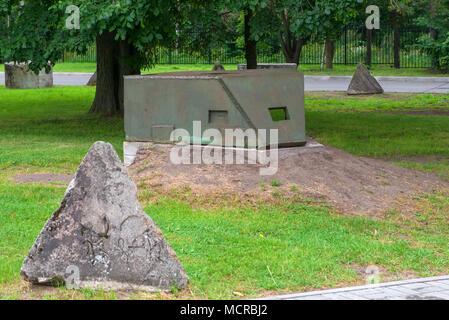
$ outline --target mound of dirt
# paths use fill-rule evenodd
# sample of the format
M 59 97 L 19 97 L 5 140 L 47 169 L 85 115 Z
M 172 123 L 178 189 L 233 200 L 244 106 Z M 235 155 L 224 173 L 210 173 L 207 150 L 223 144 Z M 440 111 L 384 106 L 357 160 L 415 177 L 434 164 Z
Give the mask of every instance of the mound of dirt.
M 294 192 L 324 200 L 340 212 L 373 216 L 400 206 L 402 201 L 414 195 L 434 192 L 434 190 L 449 190 L 449 183 L 435 175 L 406 169 L 392 165 L 380 160 L 355 156 L 335 148 L 326 146 L 312 148 L 302 147 L 279 150 L 279 170 L 274 176 L 264 177 L 259 175 L 260 164 L 254 165 L 175 165 L 170 160 L 170 151 L 172 146 L 162 145 L 140 148 L 133 165 L 128 169 L 138 184 L 144 184 L 151 190 L 167 192 L 188 187 L 193 197 L 215 197 L 219 195 L 243 195 L 247 198 L 260 200 L 269 198 L 275 191 L 289 193 Z

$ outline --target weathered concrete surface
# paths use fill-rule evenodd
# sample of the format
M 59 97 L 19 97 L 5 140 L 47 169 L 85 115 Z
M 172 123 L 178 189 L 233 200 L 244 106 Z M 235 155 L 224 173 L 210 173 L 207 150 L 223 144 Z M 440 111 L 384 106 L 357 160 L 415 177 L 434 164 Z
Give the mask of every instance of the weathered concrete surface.
M 374 76 L 370 72 L 363 64 L 359 64 L 359 65 L 354 75 L 347 91 L 348 95 L 372 94 L 382 94 L 384 91 Z
M 125 76 L 125 132 L 127 141 L 142 142 L 172 143 L 170 134 L 176 129 L 183 129 L 187 131 L 182 137 L 184 141 L 199 141 L 209 144 L 202 135 L 206 129 L 218 129 L 223 138 L 227 129 L 267 129 L 267 135 L 271 133 L 271 129 L 278 129 L 279 146 L 294 146 L 306 144 L 304 97 L 304 75 L 293 69 L 283 69 L 282 71 L 260 70 L 209 72 L 180 72 L 134 76 Z M 229 147 L 238 146 L 231 138 L 230 141 L 216 141 L 216 145 Z M 193 124 L 196 120 L 201 122 L 201 132 L 194 131 Z M 258 147 L 269 144 L 271 140 L 268 136 L 266 140 L 257 141 Z M 279 114 L 279 118 L 272 117 L 271 112 Z
M 45 68 L 37 75 L 32 71 L 28 69 L 28 64 L 24 63 L 18 63 L 10 62 L 5 64 L 5 87 L 8 89 L 28 89 L 47 88 L 53 86 L 53 70 L 51 69 L 49 73 L 46 73 Z
M 97 82 L 97 73 L 95 72 L 91 77 L 87 83 L 86 85 L 89 86 L 96 86 Z
M 68 188 L 60 206 L 49 219 L 29 253 L 22 266 L 21 275 L 27 281 L 38 284 L 51 284 L 57 281 L 69 281 L 68 275 L 74 270 L 79 270 L 79 286 L 108 289 L 135 289 L 151 291 L 167 290 L 174 286 L 181 288 L 186 287 L 188 278 L 174 252 L 163 237 L 159 228 L 142 210 L 137 199 L 137 188 L 111 145 L 103 142 L 97 142 L 91 148 L 77 171 L 74 179 Z
M 258 69 L 279 69 L 292 68 L 297 69 L 298 65 L 294 63 L 259 63 L 257 66 Z M 245 64 L 239 64 L 238 66 L 238 70 L 247 70 L 247 65 Z

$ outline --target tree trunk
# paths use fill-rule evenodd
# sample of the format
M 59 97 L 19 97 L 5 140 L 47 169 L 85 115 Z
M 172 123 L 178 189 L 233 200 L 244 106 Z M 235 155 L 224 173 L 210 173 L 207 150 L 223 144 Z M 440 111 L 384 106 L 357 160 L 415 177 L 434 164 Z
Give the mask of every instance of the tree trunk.
M 333 69 L 333 62 L 335 51 L 335 41 L 331 40 L 326 40 L 325 42 L 325 46 L 326 64 L 326 69 Z
M 95 98 L 90 110 L 93 113 L 104 113 L 111 115 L 119 112 L 120 108 L 118 94 L 118 67 L 116 54 L 118 50 L 118 45 L 114 38 L 113 34 L 105 30 L 102 35 L 97 35 L 96 42 L 97 66 L 97 82 Z
M 394 35 L 394 68 L 400 69 L 400 34 L 399 27 L 397 23 L 394 23 L 393 27 Z
M 372 60 L 372 30 L 367 29 L 366 50 L 366 59 L 365 63 L 367 66 L 371 66 Z
M 435 16 L 437 11 L 436 1 L 434 0 L 430 0 L 430 13 L 431 17 Z M 439 69 L 439 60 L 437 56 L 436 55 L 432 55 L 432 61 L 431 61 L 433 70 L 434 69 Z M 439 35 L 437 30 L 433 28 L 430 28 L 430 38 L 436 41 L 438 40 Z
M 303 46 L 307 42 L 303 39 L 298 39 L 294 36 L 290 30 L 290 20 L 285 11 L 282 15 L 284 28 L 284 37 L 280 31 L 279 36 L 282 50 L 287 63 L 295 63 L 298 65 Z
M 97 63 L 97 81 L 95 98 L 93 103 L 89 112 L 94 113 L 104 113 L 109 115 L 120 114 L 124 114 L 124 75 L 131 75 L 140 74 L 139 68 L 131 64 L 131 58 L 137 54 L 136 50 L 130 44 L 125 41 L 118 41 L 114 39 L 114 35 L 106 30 L 102 35 L 98 35 L 96 41 Z
M 119 60 L 119 84 L 118 82 L 119 87 L 118 91 L 119 101 L 119 107 L 121 114 L 124 114 L 124 76 L 129 75 L 139 75 L 141 74 L 140 70 L 140 66 L 134 62 L 133 64 L 132 58 L 138 55 L 137 49 L 126 41 L 120 41 L 119 46 L 120 59 Z
M 245 51 L 245 56 L 247 63 L 247 69 L 257 69 L 257 41 L 251 39 L 251 31 L 250 22 L 253 16 L 253 11 L 249 8 L 245 9 L 244 23 Z

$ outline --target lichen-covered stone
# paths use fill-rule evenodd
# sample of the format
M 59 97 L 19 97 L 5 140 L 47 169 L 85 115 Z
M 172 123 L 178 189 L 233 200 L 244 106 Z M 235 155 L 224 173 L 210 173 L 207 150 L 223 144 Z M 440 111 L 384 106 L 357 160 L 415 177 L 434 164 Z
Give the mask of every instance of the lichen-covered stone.
M 348 95 L 371 94 L 383 94 L 384 90 L 373 75 L 370 72 L 363 64 L 359 64 L 359 65 L 352 79 L 347 92 Z
M 103 142 L 97 142 L 91 148 L 77 171 L 74 179 L 68 188 L 60 206 L 53 214 L 44 227 L 30 251 L 22 266 L 21 275 L 27 281 L 38 284 L 50 284 L 62 280 L 67 283 L 68 276 L 72 275 L 73 270 L 79 271 L 79 280 L 76 284 L 82 287 L 113 289 L 134 289 L 150 291 L 167 290 L 173 287 L 183 288 L 187 286 L 188 278 L 174 252 L 164 238 L 159 228 L 143 211 L 137 200 L 137 189 L 112 146 Z
M 29 89 L 48 88 L 53 86 L 53 71 L 50 65 L 50 71 L 51 72 L 47 73 L 44 67 L 38 75 L 31 70 L 29 70 L 29 63 L 19 63 L 9 62 L 5 64 L 5 87 L 8 89 Z

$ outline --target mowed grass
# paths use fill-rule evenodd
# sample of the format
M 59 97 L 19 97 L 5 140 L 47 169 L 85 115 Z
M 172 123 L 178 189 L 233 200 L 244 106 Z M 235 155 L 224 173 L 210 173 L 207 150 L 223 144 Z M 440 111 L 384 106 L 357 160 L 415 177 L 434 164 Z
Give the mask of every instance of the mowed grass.
M 370 72 L 375 76 L 391 76 L 414 77 L 449 77 L 449 75 L 447 72 L 443 72 L 426 68 L 404 68 L 396 69 L 391 65 L 378 65 L 376 64 L 369 67 Z M 352 76 L 357 68 L 357 65 L 346 65 L 334 64 L 333 69 L 327 69 L 321 70 L 321 65 L 300 65 L 298 69 L 299 71 L 303 72 L 307 75 L 314 75 L 318 76 L 322 75 L 337 76 Z
M 231 298 L 252 297 L 365 283 L 365 276 L 358 271 L 373 264 L 381 268 L 383 281 L 416 276 L 428 276 L 449 273 L 448 235 L 449 219 L 449 196 L 442 193 L 420 197 L 421 208 L 408 217 L 390 211 L 381 219 L 343 216 L 326 205 L 319 205 L 299 195 L 291 198 L 282 198 L 275 204 L 261 204 L 257 207 L 238 205 L 221 208 L 194 208 L 185 203 L 162 198 L 155 202 L 147 202 L 142 189 L 141 201 L 147 213 L 158 223 L 169 243 L 173 246 L 191 279 L 188 289 L 169 295 L 152 295 L 143 297 L 156 299 L 195 298 Z M 73 173 L 93 142 L 100 140 L 111 142 L 121 156 L 124 136 L 122 119 L 87 115 L 95 89 L 84 87 L 56 88 L 41 90 L 6 90 L 0 86 L 0 296 L 7 299 L 28 297 L 37 298 L 118 298 L 115 294 L 109 295 L 83 290 L 71 295 L 64 289 L 57 289 L 48 296 L 30 295 L 30 289 L 21 282 L 19 273 L 22 262 L 47 219 L 58 206 L 66 187 L 54 184 L 15 184 L 13 176 L 19 173 L 40 172 Z M 449 116 L 420 116 L 386 113 L 407 108 L 448 109 L 448 95 L 388 95 L 350 98 L 336 94 L 311 93 L 306 97 L 308 133 L 321 141 L 341 148 L 355 154 L 393 159 L 412 156 L 436 156 L 448 159 Z M 447 163 L 437 161 L 440 168 L 417 168 L 446 175 L 449 171 Z
M 353 154 L 385 159 L 403 167 L 412 168 L 436 173 L 449 180 L 449 94 L 386 94 L 375 96 L 350 97 L 342 93 L 308 93 L 306 106 L 308 134 L 323 143 L 337 147 Z M 432 110 L 447 115 L 419 115 L 419 112 Z
M 156 65 L 152 68 L 141 69 L 143 74 L 150 73 L 175 72 L 180 71 L 211 71 L 213 66 L 214 65 L 200 64 L 176 64 L 172 65 Z M 84 62 L 73 63 L 67 62 L 62 63 L 57 63 L 54 67 L 53 72 L 69 73 L 94 73 L 96 70 L 96 63 Z M 225 70 L 237 70 L 237 64 L 229 65 L 224 64 Z M 4 65 L 0 63 L 0 72 L 4 72 Z

